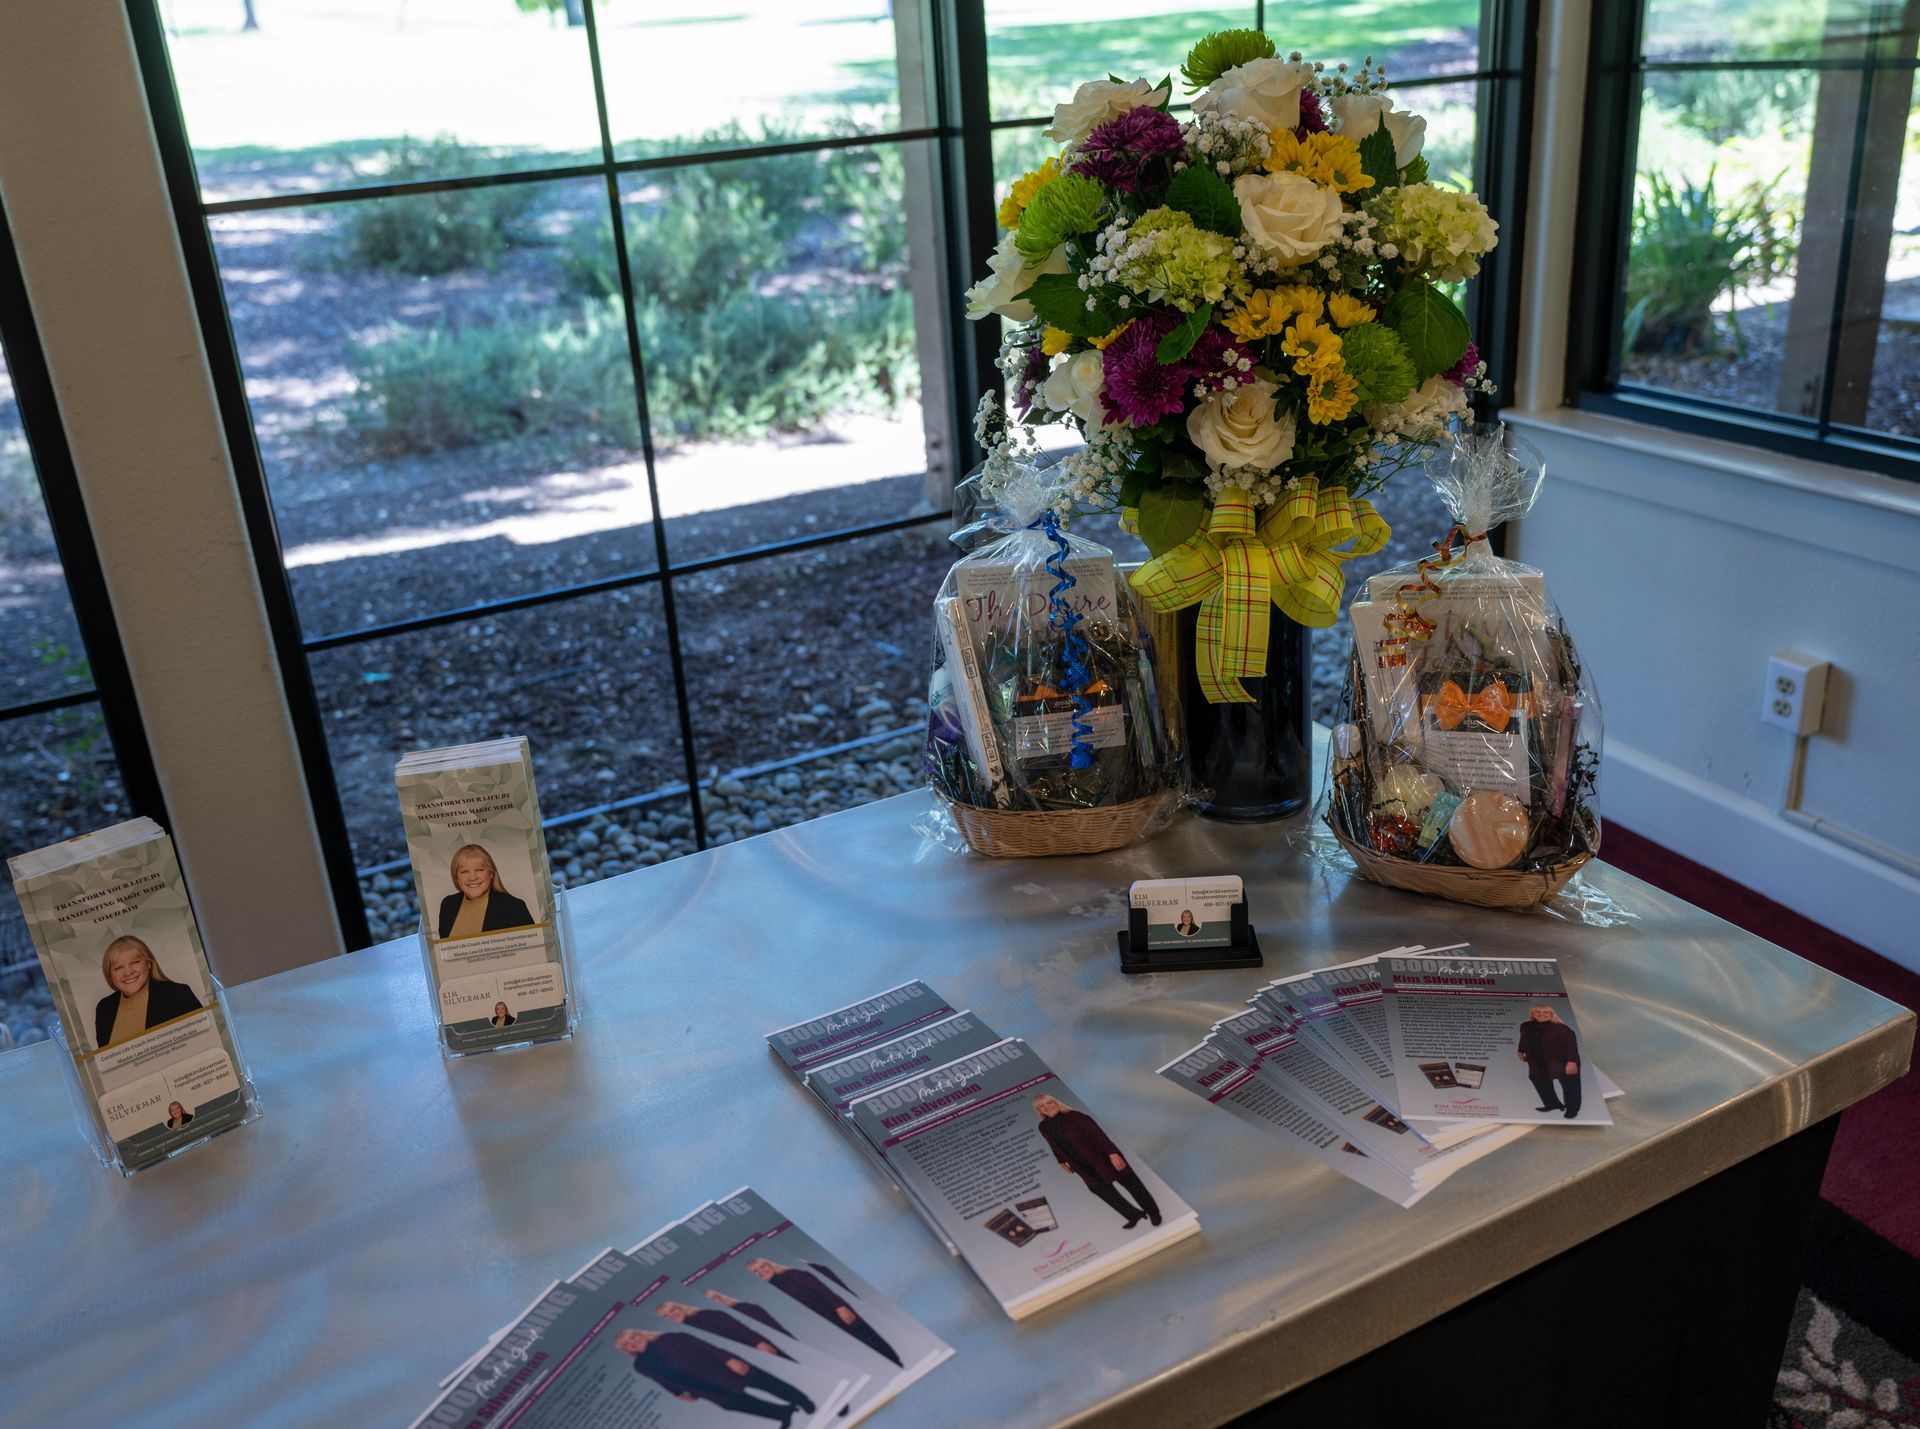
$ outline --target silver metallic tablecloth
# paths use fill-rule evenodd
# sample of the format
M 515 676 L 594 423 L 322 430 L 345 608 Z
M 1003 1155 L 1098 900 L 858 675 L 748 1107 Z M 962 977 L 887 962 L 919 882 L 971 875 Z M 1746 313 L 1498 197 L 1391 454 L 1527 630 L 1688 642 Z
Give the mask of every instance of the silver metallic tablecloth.
M 1907 1067 L 1914 1019 L 1906 1010 L 1615 871 L 1595 866 L 1588 878 L 1640 917 L 1612 929 L 1466 908 L 1351 881 L 1291 849 L 1283 826 L 1228 827 L 1187 817 L 1147 846 L 1099 857 L 1013 862 L 958 857 L 920 843 L 910 826 L 926 797 L 912 794 L 575 891 L 584 1020 L 575 1042 L 443 1064 L 415 943 L 395 943 L 237 988 L 231 1006 L 267 1112 L 261 1120 L 129 1182 L 99 1169 L 74 1131 L 66 1090 L 48 1046 L 1 1056 L 0 1422 L 39 1425 L 405 1425 L 449 1369 L 549 1280 L 739 1185 L 750 1182 L 954 1344 L 959 1355 L 879 1416 L 894 1425 L 1213 1424 L 1315 1376 L 1866 1096 Z M 1487 951 L 1561 958 L 1595 1061 L 1626 1089 L 1610 1129 L 1546 1128 L 1456 1176 L 1410 1212 L 1399 1210 L 1153 1075 L 1261 980 L 1244 971 L 1120 977 L 1113 945 L 1131 879 L 1241 872 L 1272 974 L 1409 944 L 1470 940 Z M 1039 1050 L 1090 1106 L 1199 1210 L 1203 1234 L 1015 1326 L 765 1052 L 764 1031 L 917 976 Z

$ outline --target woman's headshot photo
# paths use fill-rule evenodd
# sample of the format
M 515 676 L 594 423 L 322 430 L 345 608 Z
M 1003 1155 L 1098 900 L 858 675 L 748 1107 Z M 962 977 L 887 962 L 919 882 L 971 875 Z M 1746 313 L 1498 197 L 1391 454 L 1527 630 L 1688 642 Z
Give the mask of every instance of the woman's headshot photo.
M 437 936 L 442 939 L 458 938 L 528 926 L 536 921 L 528 905 L 505 888 L 492 855 L 483 846 L 469 843 L 457 850 L 450 861 L 450 878 L 455 890 L 440 902 Z
M 505 1002 L 496 1002 L 490 1022 L 493 1027 L 511 1027 L 517 1020 Z
M 190 988 L 168 979 L 148 944 L 138 937 L 126 935 L 111 940 L 102 953 L 101 973 L 110 992 L 97 1003 L 95 1018 L 96 1046 L 101 1049 L 127 1041 L 163 1023 L 199 1010 L 203 1004 Z
M 166 1125 L 168 1129 L 178 1130 L 190 1124 L 194 1118 L 193 1113 L 187 1111 L 181 1102 L 175 1101 L 169 1104 Z
M 1174 931 L 1181 937 L 1193 937 L 1201 930 L 1191 910 L 1182 910 Z

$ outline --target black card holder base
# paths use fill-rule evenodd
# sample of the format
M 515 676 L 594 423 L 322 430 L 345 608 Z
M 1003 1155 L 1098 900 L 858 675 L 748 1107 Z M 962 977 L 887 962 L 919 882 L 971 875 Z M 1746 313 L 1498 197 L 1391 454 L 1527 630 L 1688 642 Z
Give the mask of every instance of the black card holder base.
M 1218 970 L 1261 968 L 1264 962 L 1256 930 L 1251 927 L 1244 901 L 1233 904 L 1230 911 L 1232 944 L 1227 947 L 1150 949 L 1146 912 L 1142 909 L 1129 909 L 1129 927 L 1116 933 L 1121 973 L 1128 974 L 1156 972 Z

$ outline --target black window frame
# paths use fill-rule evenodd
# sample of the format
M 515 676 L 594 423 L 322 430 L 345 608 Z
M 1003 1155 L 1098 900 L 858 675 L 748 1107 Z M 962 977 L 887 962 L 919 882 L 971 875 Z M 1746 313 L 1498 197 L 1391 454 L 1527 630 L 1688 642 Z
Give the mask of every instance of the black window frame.
M 1864 115 L 1856 120 L 1839 279 L 1835 284 L 1818 416 L 1802 417 L 1620 380 L 1619 374 L 1642 92 L 1647 75 L 1705 71 L 1857 71 L 1870 83 L 1875 71 L 1920 69 L 1920 59 L 1891 57 L 1885 52 L 1895 34 L 1880 28 L 1884 9 L 1875 7 L 1858 58 L 1819 57 L 1706 60 L 1647 60 L 1643 54 L 1645 0 L 1594 6 L 1590 33 L 1564 399 L 1569 407 L 1804 459 L 1920 481 L 1920 438 L 1875 433 L 1831 421 L 1836 386 L 1833 376 L 1844 331 L 1853 221 L 1861 183 L 1860 157 L 1868 135 Z
M 271 630 L 334 900 L 349 949 L 370 942 L 356 866 L 308 657 L 325 650 L 641 585 L 660 585 L 685 781 L 601 809 L 686 797 L 697 848 L 709 847 L 694 727 L 673 592 L 676 577 L 946 521 L 944 510 L 777 541 L 686 561 L 672 560 L 664 521 L 653 519 L 653 567 L 366 627 L 307 636 L 299 624 L 208 220 L 222 213 L 346 202 L 517 183 L 601 177 L 609 189 L 618 275 L 639 407 L 642 452 L 655 512 L 660 510 L 633 283 L 620 213 L 618 180 L 629 173 L 831 148 L 927 143 L 934 159 L 936 267 L 945 282 L 951 399 L 941 419 L 961 447 L 955 474 L 974 467 L 981 456 L 972 436 L 974 410 L 983 394 L 998 387 L 996 323 L 965 321 L 963 292 L 984 270 L 998 238 L 991 138 L 999 130 L 1048 124 L 1051 117 L 994 119 L 990 111 L 986 0 L 901 0 L 920 6 L 929 124 L 885 132 L 623 160 L 615 152 L 608 116 L 594 0 L 583 6 L 600 141 L 598 162 L 209 202 L 202 196 L 157 0 L 125 1 Z M 1505 384 L 1514 363 L 1538 0 L 1482 0 L 1479 64 L 1470 71 L 1419 76 L 1393 88 L 1412 93 L 1435 85 L 1477 84 L 1482 102 L 1474 161 L 1483 193 L 1501 228 L 1500 258 L 1486 277 L 1469 285 L 1468 310 L 1494 379 Z M 1256 2 L 1256 22 L 1265 25 L 1267 6 Z M 838 746 L 779 763 L 838 752 Z

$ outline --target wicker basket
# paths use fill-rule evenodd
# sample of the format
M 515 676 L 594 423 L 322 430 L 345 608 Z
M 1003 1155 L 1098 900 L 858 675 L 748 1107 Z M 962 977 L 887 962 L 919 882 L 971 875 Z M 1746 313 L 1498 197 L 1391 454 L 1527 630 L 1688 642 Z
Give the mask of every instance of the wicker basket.
M 1415 863 L 1382 854 L 1353 842 L 1328 818 L 1328 826 L 1354 861 L 1361 876 L 1380 884 L 1484 907 L 1524 909 L 1552 898 L 1593 855 L 1584 851 L 1547 870 L 1483 870 L 1467 867 Z
M 971 848 L 987 856 L 1013 858 L 1102 853 L 1136 841 L 1171 804 L 1175 794 L 1165 790 L 1146 797 L 1106 807 L 1044 811 L 988 810 L 940 797 Z

